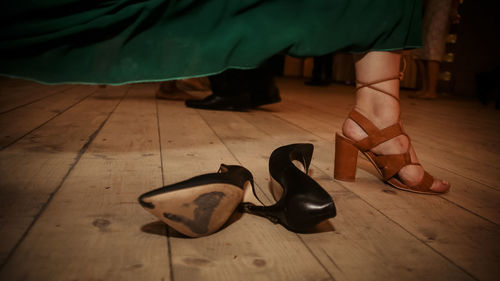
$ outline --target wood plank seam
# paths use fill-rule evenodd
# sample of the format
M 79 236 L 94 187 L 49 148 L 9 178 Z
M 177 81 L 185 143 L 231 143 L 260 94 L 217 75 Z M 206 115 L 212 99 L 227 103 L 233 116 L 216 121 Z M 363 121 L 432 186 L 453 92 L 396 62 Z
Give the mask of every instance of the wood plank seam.
M 90 135 L 87 141 L 78 152 L 75 159 L 66 173 L 60 182 L 56 187 L 53 192 L 51 192 L 47 200 L 41 207 L 39 212 L 34 216 L 32 221 L 14 246 L 8 254 L 3 262 L 0 266 L 0 271 L 2 271 L 4 267 L 31 230 L 41 215 L 45 210 L 52 200 L 55 195 L 59 190 L 62 186 L 89 146 L 91 142 L 92 142 L 119 105 L 127 94 L 130 89 L 122 96 L 120 100 L 113 108 L 94 133 Z M 51 118 L 50 120 L 44 123 L 30 132 L 32 132 L 41 127 L 48 122 L 54 118 Z M 77 103 L 79 103 L 88 97 L 87 95 L 86 97 Z M 91 95 L 95 94 L 96 91 L 91 94 Z
M 432 251 L 443 257 L 454 266 L 459 270 L 464 273 L 471 278 L 478 281 L 478 277 L 473 276 L 472 274 L 462 267 L 448 258 L 443 255 L 443 254 L 421 239 L 420 239 L 415 235 L 398 223 L 395 220 L 391 219 L 380 210 L 376 208 L 371 204 L 356 193 L 353 192 L 347 187 L 343 184 L 340 184 L 346 191 L 352 194 L 370 206 L 383 216 L 405 232 L 410 234 L 413 238 L 417 238 L 420 243 L 424 243 L 426 247 L 430 248 Z M 323 174 L 327 174 L 324 170 L 315 165 L 310 165 L 316 168 L 315 170 Z M 275 116 L 281 120 L 283 119 L 278 116 Z M 331 176 L 326 175 L 327 178 L 331 178 Z M 254 126 L 256 127 L 262 131 L 258 126 Z M 267 134 L 269 133 L 263 132 Z M 463 208 L 466 210 L 468 209 Z M 249 123 L 252 124 L 252 122 Z M 287 120 L 282 120 L 285 121 Z M 323 139 L 325 138 L 320 138 Z
M 459 181 L 459 179 L 473 183 L 476 183 L 482 187 L 481 191 L 489 190 L 490 191 L 497 191 L 496 189 L 492 189 L 486 186 L 482 183 L 476 180 L 473 180 L 468 177 L 463 176 L 464 173 L 458 174 L 447 169 L 443 167 L 435 165 L 432 161 L 425 161 L 427 167 L 435 167 L 441 171 L 439 172 L 446 172 L 449 176 L 453 176 L 458 178 L 451 182 Z M 459 204 L 461 204 L 466 208 L 471 209 L 466 206 L 471 203 L 464 200 L 460 201 L 460 198 L 455 199 L 453 198 L 448 198 L 449 200 L 453 200 Z M 480 210 L 472 208 L 473 211 L 479 214 L 483 214 L 481 215 L 488 220 L 499 221 L 492 218 L 488 216 L 488 213 L 482 213 Z M 282 115 L 279 113 L 275 113 L 275 116 L 283 121 L 290 120 L 286 115 Z M 323 141 L 331 138 L 326 137 L 325 134 L 319 134 L 315 131 L 316 132 L 315 136 L 316 136 Z M 300 123 L 295 122 L 292 118 L 290 122 L 297 124 L 300 128 Z M 323 119 L 326 117 L 323 117 L 322 123 L 328 123 L 328 119 Z M 339 120 L 336 120 L 336 124 L 340 127 Z M 420 142 L 414 141 L 415 144 L 419 144 Z M 288 105 L 292 104 L 292 102 L 288 101 Z M 425 147 L 429 144 L 421 144 Z M 436 172 L 433 174 L 442 174 L 437 172 Z M 292 110 L 294 108 L 290 107 Z M 281 106 L 278 108 L 282 108 Z M 490 194 L 493 192 L 489 192 Z
M 238 164 L 242 166 L 242 164 L 233 152 L 227 145 L 226 143 L 217 133 L 210 125 L 208 121 L 204 118 L 202 114 L 199 113 L 199 110 L 196 110 L 196 111 L 200 117 L 207 125 L 214 134 L 214 135 L 218 137 L 221 142 L 226 148 L 233 157 L 233 158 L 237 160 Z M 255 186 L 261 193 L 265 198 L 266 202 L 272 202 L 272 201 L 260 186 L 256 183 L 254 183 Z M 260 200 L 260 198 L 257 199 Z
M 353 192 L 347 187 L 340 182 L 338 182 L 345 190 L 365 203 L 384 217 L 396 225 L 411 236 L 419 241 L 436 253 L 445 259 L 465 273 L 473 279 L 479 280 L 473 276 L 463 268 L 458 265 L 447 257 L 433 248 L 424 241 L 420 239 L 412 233 L 407 230 L 401 225 L 386 215 L 374 206 L 364 199 L 357 194 Z M 333 180 L 332 177 L 320 168 L 313 164 L 311 164 L 311 168 L 314 168 L 315 171 L 318 171 L 328 178 Z M 324 267 L 324 266 L 314 252 L 310 253 L 317 259 L 320 264 Z M 310 249 L 306 243 L 303 240 L 300 234 L 297 235 L 307 248 Z M 284 120 L 278 116 L 275 116 L 282 120 L 289 123 L 287 120 Z M 328 254 L 327 255 L 328 259 L 332 259 Z M 299 127 L 295 124 L 290 124 L 296 127 Z M 331 275 L 329 271 L 327 270 L 328 274 Z M 256 127 L 259 131 L 261 129 Z M 466 210 L 468 209 L 463 208 Z
M 259 273 L 263 272 L 266 257 L 277 263 L 279 270 L 283 273 L 288 274 L 295 271 L 296 275 L 291 276 L 287 279 L 273 278 L 275 279 L 264 278 L 268 280 L 298 280 L 297 275 L 298 276 L 303 273 L 310 275 L 312 274 L 321 276 L 321 278 L 311 279 L 302 279 L 305 280 L 331 280 L 330 275 L 318 262 L 316 258 L 310 256 L 310 251 L 304 248 L 303 242 L 299 240 L 296 234 L 282 229 L 281 226 L 273 225 L 265 219 L 244 214 L 242 220 L 237 222 L 246 225 L 247 230 L 250 224 L 252 228 L 255 227 L 257 222 L 262 222 L 262 230 L 259 226 L 255 231 L 265 233 L 264 236 L 272 236 L 276 235 L 281 238 L 288 237 L 284 240 L 276 241 L 281 247 L 284 245 L 294 245 L 294 250 L 296 246 L 298 252 L 308 257 L 307 262 L 309 265 L 314 267 L 314 273 L 308 270 L 312 267 L 301 267 L 305 262 L 295 260 L 287 262 L 286 264 L 281 264 L 281 260 L 272 260 L 281 254 L 272 254 L 268 256 L 268 252 L 273 252 L 272 242 L 266 241 L 253 241 L 253 243 L 258 243 L 260 246 L 265 245 L 268 247 L 257 247 L 259 250 L 244 250 L 245 247 L 242 248 L 241 257 L 254 259 L 258 257 L 256 265 L 254 260 L 254 263 L 251 268 L 246 267 L 242 270 L 250 270 L 257 273 L 252 267 L 257 266 Z M 230 139 L 224 138 L 224 133 L 215 126 L 215 128 L 208 111 L 203 111 L 193 110 L 189 112 L 195 113 L 200 122 L 195 125 L 201 126 L 203 123 L 204 133 L 209 134 L 215 139 L 217 139 L 217 147 L 220 151 L 224 150 L 224 155 L 219 162 L 217 156 L 206 160 L 211 162 L 212 164 L 216 163 L 220 165 L 220 161 L 230 161 L 236 165 L 241 164 L 243 160 L 243 158 L 235 156 L 235 151 Z M 176 278 L 179 279 L 186 275 L 186 270 L 192 269 L 190 268 L 178 263 L 184 261 L 180 261 L 174 264 L 176 268 Z M 297 267 L 288 268 L 286 267 L 293 263 L 297 264 L 298 263 L 303 272 L 299 271 L 297 273 Z M 182 252 L 177 253 L 175 248 L 173 248 L 175 262 L 177 256 L 182 255 Z M 191 133 L 188 127 L 182 126 L 183 133 Z M 257 183 L 256 190 L 261 190 L 261 187 L 266 185 L 262 182 L 260 186 Z M 239 238 L 231 241 L 239 244 L 243 239 Z M 220 261 L 227 261 L 227 255 L 223 257 L 222 256 Z M 235 254 L 234 259 L 231 254 L 230 261 L 231 262 L 238 257 Z M 240 243 L 246 246 L 252 244 L 249 242 Z M 176 247 L 176 240 L 173 240 L 173 246 Z M 287 251 L 283 253 L 288 259 Z M 221 278 L 225 280 L 236 280 L 234 279 L 227 279 Z M 186 243 L 181 243 L 178 241 L 181 246 Z M 196 249 L 196 255 L 200 254 Z M 206 250 L 200 250 L 200 252 L 206 252 Z M 235 271 L 229 269 L 230 273 Z M 232 147 L 232 151 L 227 147 Z M 244 229 L 239 229 L 239 231 L 244 231 Z M 252 278 L 252 280 L 257 280 L 259 279 Z M 203 155 L 203 157 L 207 157 L 207 155 Z M 262 199 L 264 199 L 264 195 L 262 195 Z M 219 235 L 223 235 L 222 231 Z M 248 277 L 249 281 L 252 277 Z M 185 279 L 189 281 L 193 279 Z M 287 250 L 291 248 L 284 248 Z M 277 272 L 274 270 L 273 274 Z M 238 229 L 236 226 L 234 229 Z M 242 265 L 239 261 L 240 266 Z
M 63 93 L 70 90 L 71 89 L 75 87 L 73 86 L 62 90 L 60 90 L 48 95 L 34 100 L 24 104 L 13 107 L 15 108 L 8 109 L 0 113 L 1 114 L 7 113 L 17 109 L 34 103 L 53 96 L 59 94 Z
M 327 141 L 331 141 L 331 140 L 326 139 L 305 128 L 300 127 L 299 125 L 292 122 L 286 119 L 285 119 L 278 115 L 274 113 L 272 113 L 275 117 L 292 126 L 296 128 L 307 132 L 317 137 Z M 333 141 L 333 138 L 334 134 L 332 132 L 332 139 Z M 301 104 L 296 102 L 296 104 L 302 105 Z M 318 110 L 316 111 L 320 111 L 322 110 Z M 315 119 L 317 118 L 312 117 Z M 320 121 L 322 120 L 317 120 Z
M 489 219 L 473 211 L 468 209 L 461 205 L 447 198 L 443 197 L 440 197 L 444 200 L 447 201 L 452 204 L 476 216 L 496 226 L 500 226 L 500 224 Z
M 171 231 L 170 227 L 166 226 L 165 225 L 167 236 L 167 248 L 169 260 L 170 276 L 170 281 L 174 281 L 173 266 L 172 252 L 171 239 Z M 163 170 L 162 172 L 162 178 L 163 176 Z
M 435 167 L 437 167 L 445 170 L 456 175 L 475 182 L 493 190 L 500 191 L 499 187 L 492 186 L 491 184 L 472 178 L 465 174 L 448 168 L 444 166 L 439 166 L 435 165 L 430 162 L 425 164 L 427 165 L 432 165 Z M 446 152 L 448 153 L 456 155 L 461 158 L 464 159 L 471 160 L 475 160 L 462 156 L 464 155 L 458 155 L 452 152 Z M 413 143 L 418 143 L 422 145 L 427 145 L 418 141 L 414 141 L 412 140 Z
M 396 221 L 392 219 L 367 201 L 357 194 L 353 192 L 340 181 L 336 181 L 341 186 L 348 192 L 352 194 L 352 196 L 356 197 L 365 203 L 373 209 L 402 230 L 407 233 L 414 238 L 419 241 L 431 250 L 452 264 L 467 275 L 473 279 L 479 281 L 479 279 L 472 275 L 472 274 L 449 258 L 437 250 L 414 234 L 409 231 Z M 327 175 L 322 169 L 318 167 L 313 164 L 310 165 L 317 171 L 318 171 L 324 175 Z M 313 256 L 317 257 L 313 253 Z
M 303 245 L 314 258 L 323 269 L 330 278 L 334 281 L 336 280 L 333 276 L 332 274 L 327 268 L 321 261 L 317 255 L 311 249 L 306 242 L 302 239 L 301 234 L 295 233 L 295 234 Z M 224 139 L 220 137 L 217 133 L 210 125 L 208 121 L 204 118 L 202 114 L 199 113 L 199 110 L 195 110 L 201 118 L 207 125 L 211 130 L 219 139 L 221 142 L 235 159 L 236 159 L 240 166 L 242 164 L 238 158 L 228 146 L 224 140 Z M 261 186 L 256 183 L 254 183 L 255 187 L 259 189 L 267 202 L 272 202 L 272 201 L 267 194 L 263 189 Z M 255 129 L 267 134 L 267 133 L 263 131 L 259 128 L 250 122 L 248 123 L 253 126 Z
M 460 176 L 464 178 L 478 183 L 494 190 L 499 190 L 487 184 L 473 179 L 462 174 L 460 174 L 452 170 L 446 169 L 448 168 L 444 167 L 437 166 L 429 162 L 430 163 L 426 163 L 426 165 L 431 165 L 438 168 L 443 169 L 458 176 Z M 465 207 L 460 205 L 457 203 L 443 197 L 438 197 L 441 199 L 450 202 L 464 210 L 480 218 L 497 226 L 499 226 L 499 224 L 470 210 Z M 288 120 L 284 119 L 280 116 L 279 115 L 273 114 L 274 116 L 287 123 L 295 127 L 308 132 L 313 135 L 317 137 L 326 141 L 331 141 L 329 140 L 324 138 L 304 128 L 302 128 L 296 124 L 293 123 Z M 331 174 L 326 177 L 332 178 Z M 299 104 L 301 103 L 296 103 Z M 350 191 L 348 188 L 347 189 Z
M 158 140 L 159 144 L 160 160 L 161 173 L 162 181 L 162 185 L 165 186 L 165 178 L 164 171 L 162 147 L 161 137 L 160 122 L 158 104 L 158 99 L 155 98 L 156 120 L 157 120 Z M 173 262 L 171 246 L 171 231 L 169 226 L 165 225 L 167 237 L 166 238 L 168 255 L 169 259 L 170 277 L 170 281 L 174 281 L 173 266 Z
M 323 253 L 327 258 L 338 270 L 342 272 L 342 270 L 334 260 L 328 253 L 329 252 L 325 251 L 323 248 L 321 249 Z
M 91 96 L 97 93 L 99 91 L 96 89 L 88 95 L 79 100 L 73 104 L 69 106 L 63 110 L 57 113 L 49 119 L 44 122 L 38 126 L 29 131 L 28 132 L 9 143 L 0 148 L 0 152 L 1 151 L 7 148 L 16 143 L 28 135 L 37 130 L 46 124 L 62 114 L 79 104 L 86 99 Z M 70 88 L 59 92 L 62 93 L 70 89 Z M 3 112 L 1 113 L 5 113 L 11 111 L 10 109 L 9 111 Z M 45 97 L 41 99 L 38 100 L 41 100 L 45 98 Z M 25 105 L 32 104 L 30 103 L 29 103 Z M 17 107 L 15 108 L 19 108 L 21 107 Z M 49 95 L 52 96 L 54 95 Z
M 409 231 L 396 221 L 392 219 L 367 201 L 357 194 L 353 192 L 340 181 L 337 181 L 337 183 L 354 196 L 358 198 L 384 217 L 396 225 L 405 232 L 414 238 L 419 241 L 431 250 L 455 266 L 470 277 L 475 280 L 480 280 L 472 275 L 472 274 L 449 258 L 437 250 L 414 234 Z M 314 167 L 316 171 L 320 171 L 323 175 L 327 175 L 321 168 L 317 167 L 312 163 L 311 167 Z M 468 210 L 459 206 L 463 209 L 468 211 Z M 439 198 L 443 199 L 442 197 Z
M 242 119 L 247 121 L 249 125 L 253 126 L 253 127 L 258 129 L 261 132 L 269 137 L 273 138 L 274 140 L 278 139 L 280 141 L 273 141 L 273 143 L 278 144 L 283 143 L 283 141 L 289 142 L 290 138 L 285 137 L 281 134 L 282 135 L 278 134 L 277 133 L 278 137 L 275 136 L 272 131 L 268 131 L 264 130 L 257 124 L 244 118 L 242 118 Z M 320 259 L 322 251 L 315 251 L 316 255 L 314 255 L 316 259 Z M 414 240 L 413 237 L 409 236 L 413 240 L 415 244 L 421 245 L 421 241 L 419 240 Z M 348 190 L 344 187 L 342 187 L 342 188 L 346 194 L 352 194 L 352 192 Z M 302 235 L 304 236 L 300 236 L 306 241 L 307 241 L 307 235 Z M 329 269 L 332 271 L 328 272 L 334 275 L 335 275 L 335 270 Z M 398 225 L 394 225 L 394 228 L 400 229 L 402 228 Z M 316 178 L 330 178 L 328 177 L 316 176 L 318 177 Z M 328 265 L 329 264 L 324 262 L 326 261 L 323 258 L 323 264 L 327 264 Z M 280 139 L 280 136 L 286 139 L 287 140 L 284 140 Z M 453 264 L 449 265 L 454 268 L 456 268 Z M 458 269 L 454 269 L 457 271 L 461 272 L 463 272 Z M 392 224 L 391 220 L 386 222 Z M 427 247 L 423 247 L 423 244 L 422 247 L 423 248 L 427 249 Z M 312 166 L 317 167 L 317 164 Z M 354 196 L 359 199 L 359 196 Z M 327 172 L 320 172 L 324 174 Z M 313 170 L 318 171 L 317 169 L 313 169 Z M 222 120 L 216 120 L 220 122 Z M 234 145 L 232 149 L 235 149 Z M 433 251 L 429 251 L 433 253 L 435 252 Z M 261 137 L 259 133 L 260 138 L 262 138 L 262 135 Z M 244 115 L 243 113 L 240 115 Z M 362 200 L 359 202 L 363 202 Z M 211 122 L 214 123 L 214 121 Z M 280 119 L 275 119 L 278 120 Z M 295 127 L 297 126 L 292 126 Z M 379 216 L 382 217 L 384 216 Z
M 479 279 L 474 276 L 464 268 L 457 264 L 452 260 L 445 255 L 440 252 L 427 243 L 411 232 L 409 231 L 396 221 L 392 219 L 374 206 L 359 196 L 357 194 L 353 193 L 354 195 L 371 207 L 387 219 L 399 227 L 405 232 L 407 233 L 414 238 L 419 241 L 431 250 L 452 264 L 474 280 L 478 280 L 479 281 Z M 340 185 L 347 189 L 344 185 L 340 181 Z
M 321 261 L 319 258 L 309 246 L 306 241 L 303 240 L 301 234 L 296 233 L 296 235 L 301 242 L 320 265 L 328 275 L 331 279 L 331 280 L 336 281 L 332 274 L 327 268 Z M 332 258 L 327 255 L 331 261 L 332 263 L 336 265 Z
M 475 182 L 493 190 L 500 191 L 500 188 L 493 186 L 492 186 L 488 183 L 480 181 L 479 181 L 461 173 L 449 169 L 445 167 L 442 167 L 434 165 L 433 166 L 438 167 L 456 175 Z M 432 163 L 428 163 L 430 164 L 432 165 Z
M 408 108 L 408 106 L 401 105 L 405 108 L 406 113 L 403 115 L 407 116 L 403 119 L 411 118 L 416 119 L 416 116 L 426 118 L 425 114 L 423 115 L 420 111 L 417 115 L 411 112 L 416 109 Z M 456 154 L 455 150 L 445 150 L 453 155 L 465 160 L 470 161 L 477 161 L 477 158 L 473 158 L 467 157 L 467 154 Z M 331 116 L 337 117 L 334 111 L 330 110 L 326 110 L 322 109 L 323 108 L 318 108 L 314 111 L 325 113 Z M 300 99 L 296 96 L 286 100 L 287 101 L 299 105 L 303 105 Z M 489 186 L 495 188 L 496 181 L 489 181 Z M 480 183 L 486 182 L 486 178 L 480 177 L 479 179 Z M 412 143 L 419 143 L 419 139 L 414 137 Z M 442 115 L 440 115 L 439 118 L 434 119 L 437 121 L 442 119 Z M 336 109 L 344 111 L 347 110 L 344 108 L 337 108 Z M 458 171 L 455 173 L 460 173 L 460 169 L 454 169 Z M 430 147 L 429 144 L 422 144 L 428 147 Z M 314 108 L 313 106 L 309 106 L 309 108 Z M 499 161 L 497 161 L 491 161 L 495 163 Z M 326 122 L 323 119 L 322 122 Z M 447 167 L 453 167 L 452 165 Z M 343 119 L 345 117 L 345 116 L 341 118 Z M 450 122 L 449 120 L 446 122 Z M 460 174 L 464 174 L 463 172 Z M 495 118 L 488 118 L 491 119 Z M 417 109 L 420 110 L 420 108 Z M 480 163 L 482 162 L 477 162 Z

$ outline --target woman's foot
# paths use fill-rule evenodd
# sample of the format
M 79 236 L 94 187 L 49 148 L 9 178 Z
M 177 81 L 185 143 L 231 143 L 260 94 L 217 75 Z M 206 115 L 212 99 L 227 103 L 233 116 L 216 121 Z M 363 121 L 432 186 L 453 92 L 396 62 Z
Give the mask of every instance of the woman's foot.
M 400 135 L 396 137 L 380 144 L 372 149 L 370 150 L 377 155 L 383 155 L 400 154 L 409 151 L 412 163 L 419 163 L 415 152 L 407 136 L 403 135 Z M 397 175 L 403 183 L 411 187 L 420 183 L 424 175 L 424 169 L 419 165 L 407 165 L 400 170 Z M 344 136 L 354 141 L 358 141 L 368 136 L 360 126 L 350 119 L 346 119 L 342 129 Z M 430 188 L 431 191 L 435 192 L 444 193 L 448 191 L 450 187 L 449 183 L 435 178 L 434 181 Z M 389 123 L 394 120 L 384 120 L 384 118 L 376 118 L 370 119 L 369 114 L 358 109 L 358 111 L 368 118 L 379 128 L 384 128 L 394 124 L 396 122 Z
M 399 78 L 403 77 L 400 71 L 401 54 L 397 52 L 380 52 L 375 51 L 355 56 L 356 75 L 357 79 L 356 106 L 356 111 L 368 119 L 371 124 L 380 129 L 386 128 L 392 125 L 400 123 L 399 90 Z M 435 179 L 430 183 L 431 177 L 425 173 L 423 168 L 417 164 L 403 166 L 395 176 L 402 184 L 410 187 L 414 187 L 415 191 L 422 188 L 420 184 L 422 180 L 428 181 L 430 192 L 443 193 L 449 190 L 450 184 L 444 181 Z M 417 157 L 407 136 L 404 133 L 393 138 L 387 137 L 388 140 L 368 149 L 375 154 L 381 155 L 402 154 L 408 152 L 411 159 L 404 162 L 418 163 Z M 358 141 L 368 136 L 366 133 L 356 122 L 348 118 L 344 123 L 342 131 L 344 136 L 354 141 Z M 390 159 L 388 165 L 391 166 Z M 398 167 L 397 162 L 394 166 Z
M 444 181 L 432 178 L 420 165 L 408 137 L 400 126 L 392 126 L 400 123 L 399 88 L 399 81 L 402 76 L 400 69 L 401 54 L 397 52 L 380 52 L 375 51 L 355 56 L 355 61 L 357 82 L 356 101 L 355 109 L 344 123 L 342 129 L 344 136 L 355 142 L 359 141 L 369 136 L 365 142 L 353 145 L 358 149 L 363 149 L 372 161 L 377 161 L 378 165 L 384 166 L 380 169 L 384 176 L 385 181 L 398 188 L 410 191 L 425 193 L 443 193 L 449 190 L 450 184 Z M 400 155 L 391 157 L 380 157 L 386 155 Z M 389 127 L 387 131 L 379 131 Z
M 176 84 L 175 80 L 172 81 L 167 81 L 160 83 L 159 87 L 156 92 L 156 97 L 157 99 L 161 99 L 179 101 L 183 101 L 194 97 L 184 91 L 179 89 Z

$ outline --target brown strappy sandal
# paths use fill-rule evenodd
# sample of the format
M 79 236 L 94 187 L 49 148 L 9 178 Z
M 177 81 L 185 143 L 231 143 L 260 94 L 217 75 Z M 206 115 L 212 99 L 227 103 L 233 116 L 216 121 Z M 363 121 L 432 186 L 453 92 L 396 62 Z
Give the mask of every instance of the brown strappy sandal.
M 364 130 L 368 136 L 361 140 L 356 142 L 345 137 L 337 133 L 335 143 L 335 157 L 334 178 L 343 181 L 354 181 L 355 179 L 358 151 L 361 151 L 371 162 L 380 174 L 385 182 L 396 188 L 407 191 L 426 194 L 442 194 L 445 192 L 437 192 L 430 189 L 435 179 L 424 170 L 424 175 L 420 182 L 416 185 L 410 186 L 402 182 L 397 173 L 404 167 L 408 165 L 421 165 L 411 161 L 410 148 L 412 148 L 410 138 L 403 130 L 399 122 L 386 128 L 380 129 L 364 116 L 353 108 L 348 117 L 352 120 Z M 378 155 L 371 151 L 375 146 L 403 134 L 410 141 L 407 152 L 401 154 L 385 155 Z M 383 79 L 368 83 L 357 82 L 359 86 L 356 89 L 367 87 L 390 96 L 399 101 L 399 99 L 385 91 L 373 86 L 375 84 L 391 80 L 401 79 L 401 74 L 400 76 Z

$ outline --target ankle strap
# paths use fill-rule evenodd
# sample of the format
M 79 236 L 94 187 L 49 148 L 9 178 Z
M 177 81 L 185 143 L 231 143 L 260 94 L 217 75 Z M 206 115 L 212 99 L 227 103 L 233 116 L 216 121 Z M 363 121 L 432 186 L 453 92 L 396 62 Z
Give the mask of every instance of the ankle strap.
M 395 80 L 399 80 L 399 81 L 403 80 L 405 71 L 407 66 L 406 60 L 403 56 L 403 68 L 399 74 L 398 76 L 391 77 L 378 80 L 368 83 L 360 82 L 362 81 L 356 80 L 357 87 L 356 85 L 356 91 L 364 87 L 368 87 L 369 88 L 385 94 L 393 98 L 399 102 L 399 98 L 397 98 L 390 93 L 373 86 L 375 84 L 381 83 L 386 81 Z
M 358 80 L 356 80 L 357 85 L 356 87 L 356 91 L 364 87 L 368 87 L 369 88 L 385 94 L 393 98 L 397 101 L 399 102 L 399 98 L 398 98 L 394 96 L 390 93 L 377 87 L 374 87 L 373 85 L 387 81 L 394 80 L 400 80 L 402 75 L 400 73 L 400 75 L 388 78 L 386 78 L 374 81 L 369 83 L 365 83 Z

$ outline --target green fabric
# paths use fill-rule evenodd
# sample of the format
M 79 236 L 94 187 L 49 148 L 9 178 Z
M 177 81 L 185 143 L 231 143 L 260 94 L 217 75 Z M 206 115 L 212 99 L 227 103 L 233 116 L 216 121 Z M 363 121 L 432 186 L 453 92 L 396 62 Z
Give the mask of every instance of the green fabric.
M 389 50 L 415 48 L 421 46 L 421 4 L 419 0 L 306 0 L 302 1 L 284 0 L 208 0 L 204 1 L 186 0 L 173 1 L 159 0 L 2 0 L 0 6 L 3 16 L 0 33 L 0 73 L 7 76 L 22 77 L 50 83 L 98 83 L 117 84 L 142 81 L 156 81 L 201 76 L 218 73 L 228 68 L 253 68 L 276 53 L 285 53 L 295 56 L 306 56 L 319 55 L 335 51 L 363 52 L 370 50 Z

